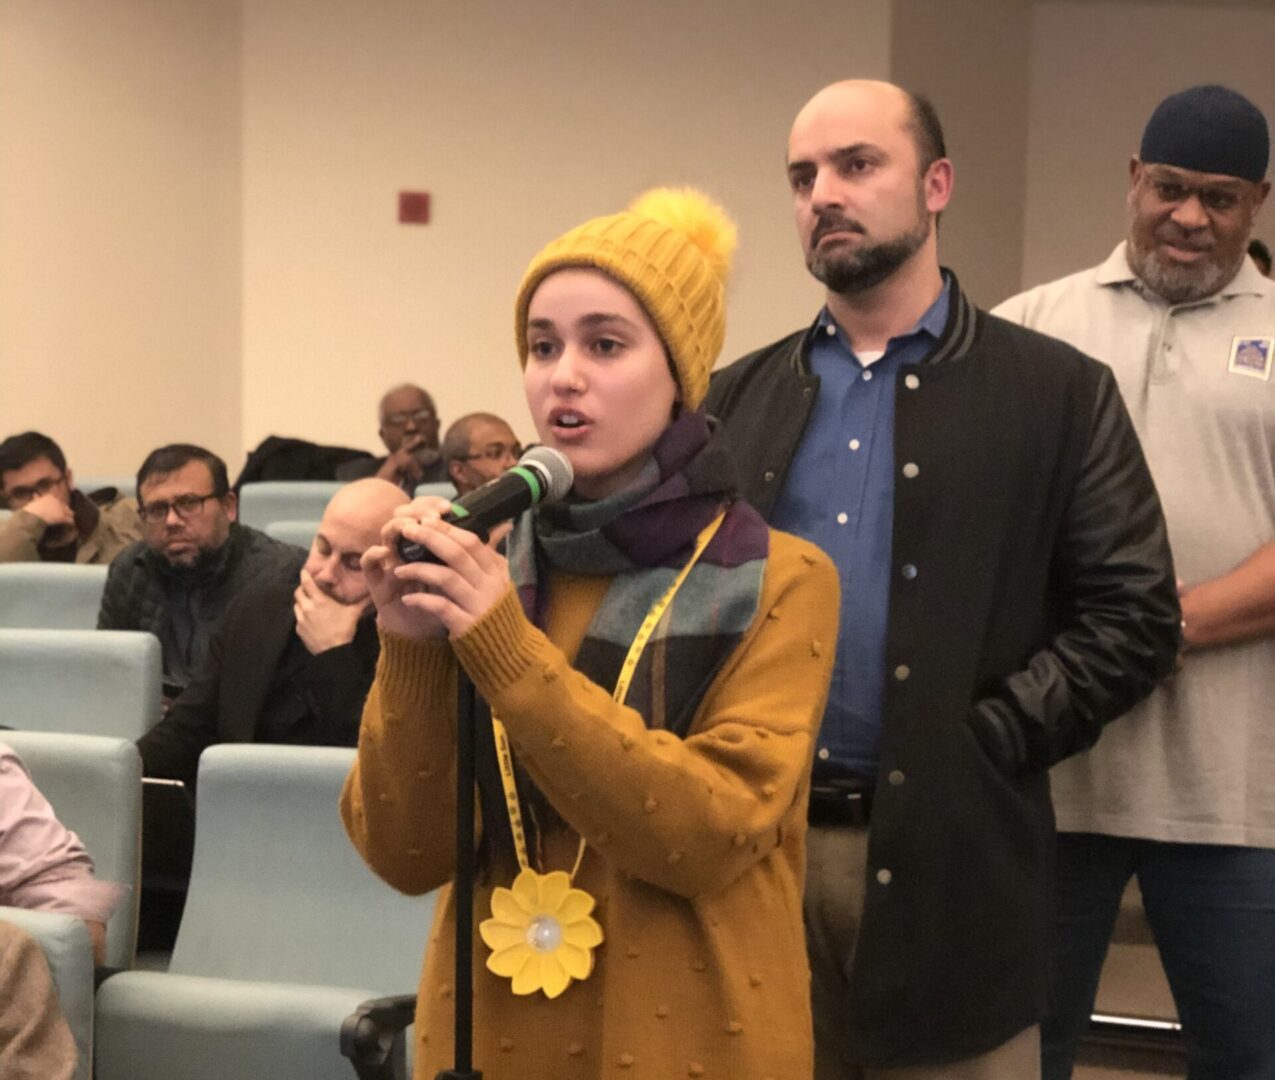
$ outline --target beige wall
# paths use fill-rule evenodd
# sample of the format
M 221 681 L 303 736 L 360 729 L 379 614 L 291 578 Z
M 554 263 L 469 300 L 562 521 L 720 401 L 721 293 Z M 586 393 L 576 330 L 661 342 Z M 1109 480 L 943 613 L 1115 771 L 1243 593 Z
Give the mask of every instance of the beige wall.
M 504 413 L 523 437 L 531 437 L 512 345 L 512 300 L 523 268 L 542 244 L 588 216 L 615 211 L 647 186 L 668 182 L 701 184 L 739 219 L 742 243 L 732 288 L 727 357 L 760 344 L 812 317 L 820 292 L 804 271 L 790 221 L 782 158 L 790 117 L 819 84 L 848 74 L 887 75 L 889 23 L 888 1 L 740 0 L 728 6 L 661 0 L 583 4 L 565 0 L 519 5 L 487 0 L 449 6 L 396 0 L 358 6 L 341 0 L 248 0 L 245 11 L 244 98 L 244 430 L 248 444 L 273 431 L 356 445 L 375 442 L 375 402 L 386 385 L 412 378 L 434 391 L 444 421 L 478 407 Z M 402 188 L 430 190 L 434 220 L 425 228 L 395 224 L 396 192 Z
M 228 0 L 6 0 L 0 7 L 0 434 L 35 427 L 57 438 L 80 473 L 134 470 L 147 450 L 164 441 L 189 438 L 234 455 L 240 446 L 239 50 L 237 1 Z
M 1265 113 L 1269 121 L 1275 121 L 1275 9 L 1215 4 L 1049 2 L 1037 4 L 1034 12 L 1023 285 L 1028 287 L 1094 264 L 1105 258 L 1123 235 L 1129 157 L 1137 151 L 1144 125 L 1158 102 L 1171 93 L 1200 82 L 1222 82 L 1248 95 Z M 1255 233 L 1275 247 L 1275 203 L 1268 202 Z
M 983 306 L 1015 290 L 1021 275 L 1021 250 L 1024 219 L 1032 5 L 1024 0 L 895 0 L 892 28 L 891 78 L 931 98 L 939 113 L 955 172 L 954 196 L 940 226 L 940 258 L 955 270 L 964 289 Z
M 504 413 L 530 436 L 512 354 L 510 304 L 523 266 L 544 241 L 588 215 L 615 210 L 644 187 L 665 181 L 702 184 L 740 220 L 742 241 L 733 287 L 727 359 L 807 321 L 820 299 L 798 256 L 781 162 L 790 117 L 816 87 L 841 76 L 892 77 L 934 96 L 957 163 L 957 197 L 943 224 L 942 254 L 981 302 L 1101 259 L 1122 232 L 1124 164 L 1155 101 L 1191 81 L 1219 78 L 1240 87 L 1275 117 L 1275 13 L 1269 7 L 1005 0 L 742 0 L 728 6 L 673 1 L 439 5 L 412 0 L 5 0 L 0 5 L 0 434 L 34 425 L 60 437 L 80 472 L 131 471 L 154 444 L 185 437 L 220 450 L 237 470 L 245 449 L 272 432 L 372 447 L 376 398 L 387 384 L 413 378 L 434 389 L 444 420 L 481 406 Z M 420 229 L 395 223 L 396 192 L 405 187 L 432 192 L 434 223 Z M 1269 208 L 1258 234 L 1275 239 L 1275 208 Z

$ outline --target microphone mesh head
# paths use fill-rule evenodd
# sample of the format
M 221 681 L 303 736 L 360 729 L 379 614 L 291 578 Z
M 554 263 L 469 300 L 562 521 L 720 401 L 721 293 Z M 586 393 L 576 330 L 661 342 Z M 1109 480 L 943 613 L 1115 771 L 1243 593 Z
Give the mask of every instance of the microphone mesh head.
M 544 480 L 545 493 L 540 501 L 544 503 L 554 502 L 564 498 L 573 485 L 573 470 L 570 462 L 564 454 L 550 447 L 538 446 L 527 451 L 518 462 L 520 466 L 533 468 Z

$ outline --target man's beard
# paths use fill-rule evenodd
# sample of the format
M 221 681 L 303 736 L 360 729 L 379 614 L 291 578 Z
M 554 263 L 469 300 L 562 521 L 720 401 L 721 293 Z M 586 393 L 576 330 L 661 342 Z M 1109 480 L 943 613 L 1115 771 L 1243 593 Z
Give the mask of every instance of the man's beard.
M 1136 275 L 1154 292 L 1171 305 L 1196 301 L 1212 296 L 1233 279 L 1241 267 L 1244 251 L 1233 266 L 1224 266 L 1215 260 L 1212 251 L 1195 264 L 1178 266 L 1172 264 L 1162 257 L 1156 248 L 1153 234 L 1150 246 L 1145 246 L 1135 222 L 1131 222 L 1126 249 L 1128 263 Z
M 1127 247 L 1128 259 L 1131 269 L 1150 289 L 1170 304 L 1179 304 L 1204 299 L 1216 293 L 1234 277 L 1239 267 L 1227 268 L 1209 259 L 1203 265 L 1181 266 L 1168 265 L 1154 249 L 1144 250 L 1131 239 Z
M 199 545 L 193 553 L 186 553 L 181 556 L 181 562 L 164 557 L 171 571 L 176 577 L 193 582 L 198 582 L 213 574 L 219 564 L 222 552 L 222 545 L 214 547 Z
M 812 275 L 834 293 L 845 295 L 857 294 L 872 288 L 891 277 L 922 247 L 929 237 L 931 229 L 930 220 L 923 207 L 916 224 L 911 230 L 889 240 L 852 250 L 838 249 L 823 251 L 817 246 L 820 236 L 840 226 L 849 231 L 866 235 L 866 231 L 859 223 L 844 219 L 826 223 L 821 221 L 812 233 L 811 250 L 807 256 L 807 265 Z

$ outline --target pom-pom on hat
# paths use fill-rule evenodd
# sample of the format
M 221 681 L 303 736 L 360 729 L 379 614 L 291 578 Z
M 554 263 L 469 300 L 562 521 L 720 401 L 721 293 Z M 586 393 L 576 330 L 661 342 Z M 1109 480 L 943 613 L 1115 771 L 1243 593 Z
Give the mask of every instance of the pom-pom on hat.
M 1269 155 L 1269 134 L 1265 117 L 1253 103 L 1237 92 L 1219 85 L 1202 85 L 1183 90 L 1164 99 L 1152 114 L 1143 134 L 1139 156 L 1143 162 L 1169 165 L 1204 173 L 1230 176 L 1258 183 L 1265 177 Z
M 707 391 L 710 374 L 723 345 L 725 333 L 725 285 L 737 240 L 736 226 L 720 207 L 695 189 L 658 188 L 641 195 L 626 211 L 590 220 L 551 242 L 531 261 L 518 292 L 515 307 L 515 328 L 519 358 L 525 367 L 528 352 L 527 329 L 529 302 L 540 283 L 553 272 L 567 268 L 598 269 L 631 291 L 653 321 L 671 357 L 685 406 L 697 409 Z

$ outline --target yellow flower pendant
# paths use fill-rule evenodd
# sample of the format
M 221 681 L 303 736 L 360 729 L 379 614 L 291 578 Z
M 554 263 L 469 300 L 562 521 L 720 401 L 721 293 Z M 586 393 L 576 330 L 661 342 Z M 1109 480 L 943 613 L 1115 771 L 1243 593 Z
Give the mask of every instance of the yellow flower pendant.
M 574 980 L 585 980 L 593 971 L 593 951 L 603 940 L 602 928 L 591 916 L 596 901 L 585 891 L 571 887 L 571 878 L 564 870 L 543 874 L 526 867 L 517 876 L 511 889 L 497 887 L 492 894 L 492 917 L 483 921 L 479 928 L 482 939 L 492 951 L 485 964 L 495 975 L 512 979 L 513 993 L 526 996 L 540 990 L 551 1000 L 562 994 Z

